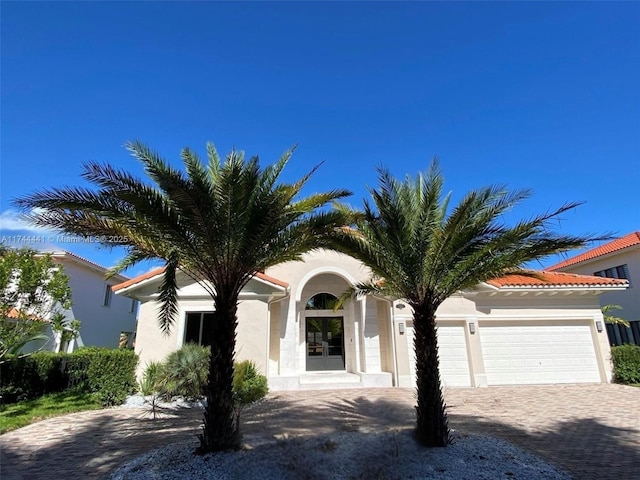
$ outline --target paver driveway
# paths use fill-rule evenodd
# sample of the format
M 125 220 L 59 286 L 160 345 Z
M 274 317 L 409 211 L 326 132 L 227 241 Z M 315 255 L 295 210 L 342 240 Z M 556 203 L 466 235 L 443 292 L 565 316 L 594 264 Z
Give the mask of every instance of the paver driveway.
M 494 387 L 483 389 L 449 389 L 445 393 L 452 428 L 499 436 L 537 454 L 580 479 L 640 479 L 640 389 L 616 385 L 555 386 Z M 0 437 L 0 476 L 3 480 L 73 478 L 94 479 L 103 478 L 121 463 L 157 446 L 185 439 L 196 439 L 201 413 L 193 410 L 183 410 L 153 421 L 140 410 L 119 408 L 68 415 L 33 424 Z M 268 400 L 247 410 L 243 422 L 246 442 L 250 444 L 272 439 L 274 435 L 317 435 L 339 430 L 377 430 L 385 428 L 411 428 L 414 420 L 413 391 L 405 389 L 367 389 L 326 391 L 280 392 L 270 395 Z

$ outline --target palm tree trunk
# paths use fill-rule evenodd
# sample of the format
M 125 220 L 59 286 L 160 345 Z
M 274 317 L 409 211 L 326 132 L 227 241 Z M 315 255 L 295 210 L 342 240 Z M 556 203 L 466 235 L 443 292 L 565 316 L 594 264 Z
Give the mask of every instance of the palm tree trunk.
M 419 442 L 426 446 L 433 447 L 446 446 L 450 441 L 450 435 L 440 381 L 438 349 L 435 320 L 435 312 L 429 307 L 414 307 L 414 326 L 415 332 L 414 345 L 416 361 L 417 391 L 417 404 L 416 408 L 417 418 L 416 436 Z
M 227 297 L 218 296 L 216 300 L 216 307 L 211 324 L 203 329 L 211 348 L 208 383 L 206 392 L 207 406 L 205 407 L 203 433 L 199 435 L 200 445 L 198 452 L 202 454 L 211 452 L 235 449 L 240 448 L 241 436 L 235 417 L 233 395 L 233 380 L 235 345 L 237 318 L 237 298 L 233 296 Z

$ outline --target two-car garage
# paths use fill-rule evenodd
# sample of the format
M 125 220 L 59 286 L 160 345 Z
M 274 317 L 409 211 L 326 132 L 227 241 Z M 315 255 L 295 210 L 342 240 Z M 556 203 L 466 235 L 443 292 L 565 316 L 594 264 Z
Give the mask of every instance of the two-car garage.
M 443 385 L 455 387 L 491 385 L 579 383 L 598 383 L 602 381 L 597 354 L 596 332 L 590 321 L 563 321 L 502 320 L 498 321 L 479 321 L 472 334 L 465 323 L 445 324 L 438 326 L 438 335 L 441 379 Z M 415 355 L 413 345 L 413 328 L 408 327 L 407 336 L 412 381 L 415 382 Z
M 482 321 L 478 330 L 482 347 L 484 367 L 488 385 L 523 384 L 589 383 L 601 381 L 595 350 L 593 335 L 589 324 L 553 324 L 549 322 L 542 324 L 526 323 L 516 326 Z
M 438 336 L 441 380 L 443 387 L 533 384 L 605 383 L 611 381 L 610 349 L 598 296 L 604 292 L 623 290 L 628 286 L 627 280 L 587 276 L 554 272 L 535 272 L 534 275 L 507 275 L 487 282 L 468 292 L 461 292 L 442 303 L 436 314 Z M 397 322 L 406 321 L 410 378 L 415 385 L 415 356 L 413 342 L 412 320 L 404 313 L 404 319 L 395 318 Z

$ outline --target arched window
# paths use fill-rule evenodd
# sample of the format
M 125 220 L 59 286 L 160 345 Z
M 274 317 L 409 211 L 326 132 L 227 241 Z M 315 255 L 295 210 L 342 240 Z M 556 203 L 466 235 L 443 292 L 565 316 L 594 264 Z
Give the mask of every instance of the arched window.
M 308 310 L 333 310 L 338 300 L 338 298 L 331 294 L 327 293 L 319 293 L 310 298 L 307 303 L 305 309 Z

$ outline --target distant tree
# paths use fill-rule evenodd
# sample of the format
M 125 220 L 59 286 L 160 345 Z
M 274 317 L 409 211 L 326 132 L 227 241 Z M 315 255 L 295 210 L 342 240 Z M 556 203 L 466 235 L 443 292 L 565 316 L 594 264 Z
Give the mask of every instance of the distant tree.
M 46 325 L 41 320 L 25 319 L 20 320 L 9 317 L 0 318 L 0 363 L 6 361 L 8 355 L 13 355 L 20 354 L 20 351 L 28 344 L 32 342 L 40 342 L 40 349 L 45 345 L 49 337 L 43 333 Z M 23 353 L 22 356 L 29 354 Z
M 470 191 L 455 208 L 449 206 L 449 195 L 443 195 L 443 177 L 435 159 L 428 172 L 402 181 L 393 178 L 386 169 L 379 168 L 379 187 L 370 191 L 374 204 L 365 201 L 363 212 L 341 206 L 344 214 L 352 218 L 354 228 L 336 229 L 334 248 L 359 259 L 372 270 L 374 277 L 371 281 L 359 284 L 345 293 L 342 300 L 357 295 L 377 294 L 407 301 L 413 310 L 414 338 L 417 384 L 417 439 L 426 446 L 445 446 L 449 441 L 449 431 L 441 389 L 436 328 L 436 310 L 448 298 L 459 291 L 473 288 L 482 282 L 507 274 L 536 275 L 522 267 L 528 262 L 549 255 L 584 246 L 589 238 L 553 233 L 552 223 L 560 215 L 578 205 L 572 203 L 555 210 L 509 226 L 503 223 L 503 214 L 530 195 L 528 191 L 509 192 L 499 185 Z
M 68 346 L 71 341 L 77 339 L 80 332 L 81 322 L 77 319 L 68 320 L 63 312 L 57 311 L 51 317 L 50 322 L 51 330 L 55 333 L 60 350 L 61 351 Z
M 0 250 L 0 362 L 9 354 L 18 354 L 29 342 L 42 341 L 41 348 L 45 345 L 48 338 L 43 332 L 49 321 L 53 331 L 65 338 L 73 338 L 79 328 L 79 322 L 66 319 L 63 311 L 71 307 L 71 289 L 62 265 L 55 264 L 50 255 L 43 255 L 29 248 L 14 249 L 1 245 Z

